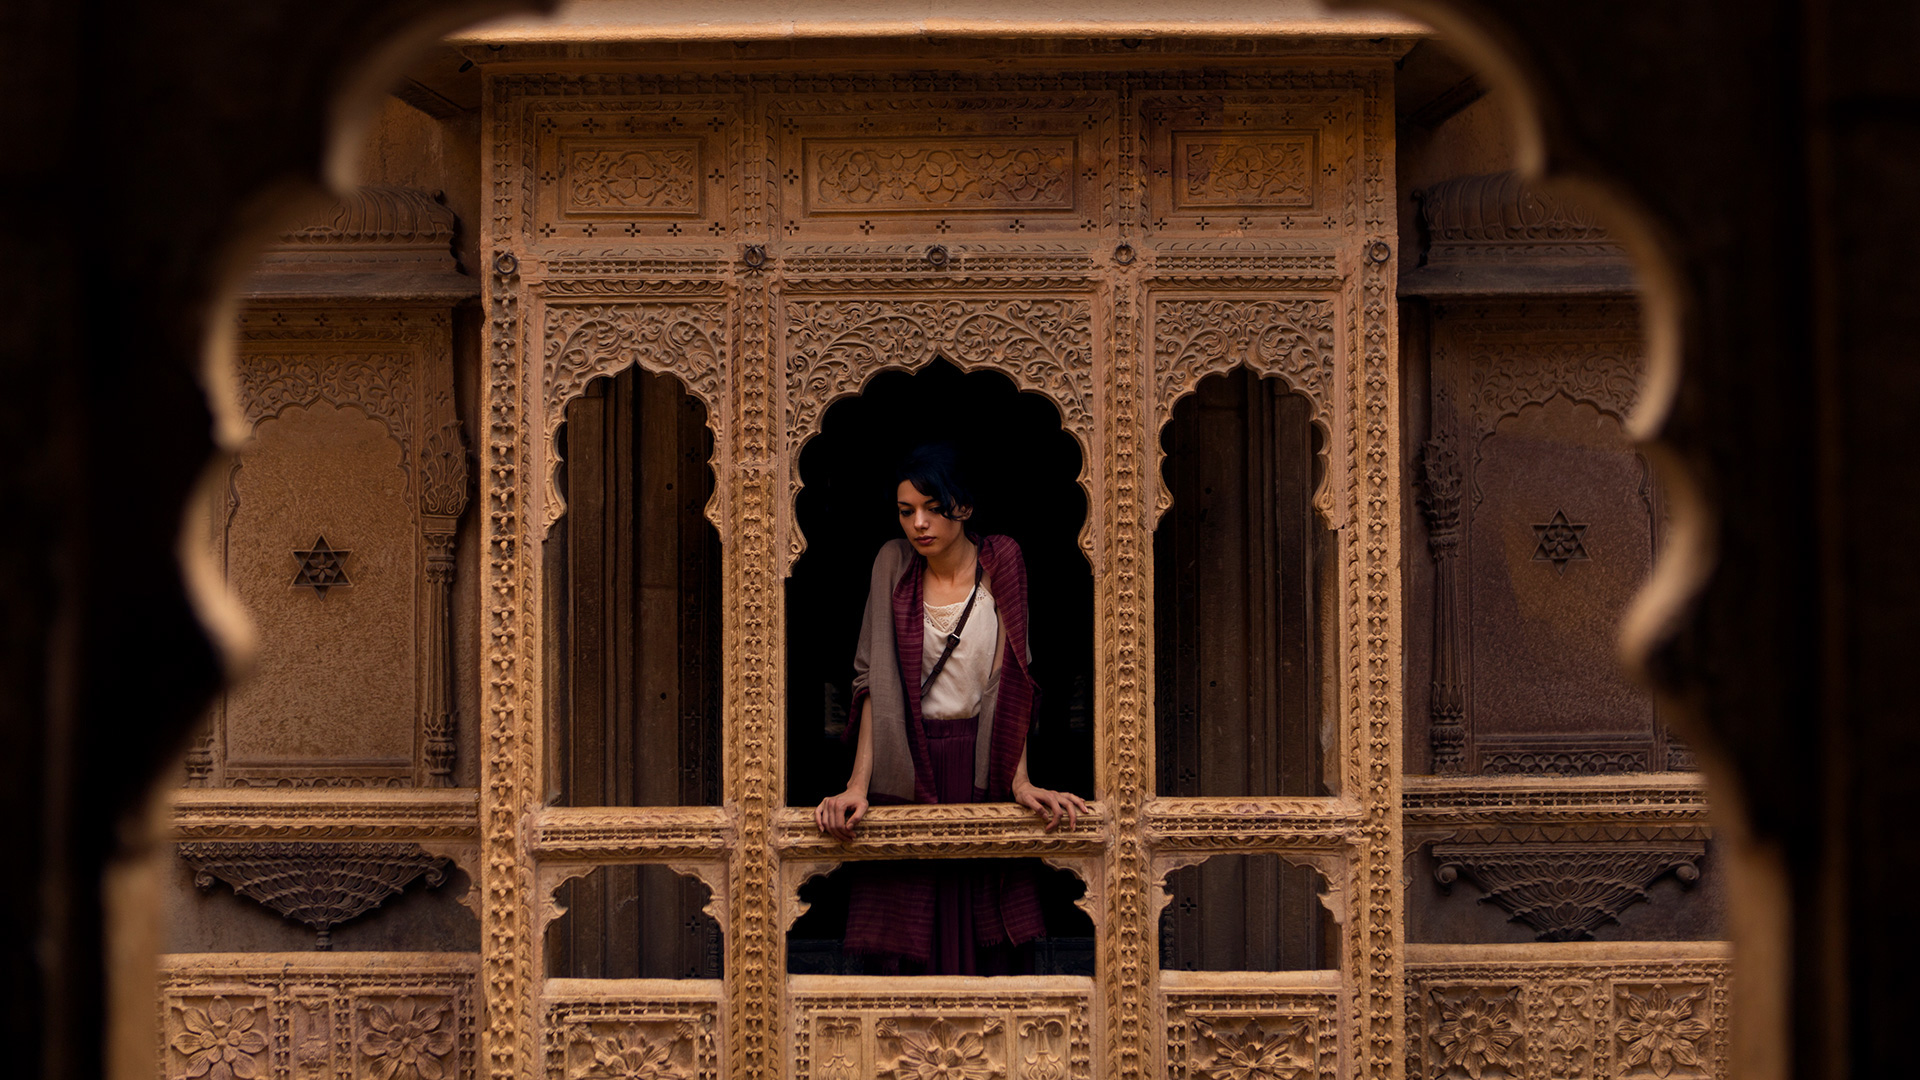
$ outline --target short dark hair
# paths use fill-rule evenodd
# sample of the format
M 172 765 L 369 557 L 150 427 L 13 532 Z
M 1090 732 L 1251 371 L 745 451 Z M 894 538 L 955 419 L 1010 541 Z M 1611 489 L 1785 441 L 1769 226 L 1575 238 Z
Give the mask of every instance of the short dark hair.
M 942 442 L 925 444 L 915 448 L 900 462 L 895 472 L 895 487 L 902 481 L 911 483 L 915 489 L 937 501 L 941 515 L 952 518 L 960 507 L 972 508 L 976 505 L 959 454 L 952 444 Z

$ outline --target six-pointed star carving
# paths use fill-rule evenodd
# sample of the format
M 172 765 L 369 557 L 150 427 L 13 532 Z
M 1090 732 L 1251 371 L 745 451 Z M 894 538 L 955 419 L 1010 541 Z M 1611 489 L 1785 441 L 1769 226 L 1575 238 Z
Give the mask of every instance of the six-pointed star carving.
M 1551 561 L 1563 575 L 1568 561 L 1584 561 L 1590 558 L 1583 544 L 1584 533 L 1590 525 L 1586 523 L 1571 523 L 1563 510 L 1557 510 L 1552 519 L 1546 524 L 1532 526 L 1540 541 L 1532 558 L 1537 561 Z
M 345 574 L 344 563 L 351 551 L 331 548 L 323 536 L 319 536 L 309 550 L 294 550 L 293 555 L 299 567 L 291 585 L 311 587 L 322 599 L 330 587 L 350 587 L 352 583 Z

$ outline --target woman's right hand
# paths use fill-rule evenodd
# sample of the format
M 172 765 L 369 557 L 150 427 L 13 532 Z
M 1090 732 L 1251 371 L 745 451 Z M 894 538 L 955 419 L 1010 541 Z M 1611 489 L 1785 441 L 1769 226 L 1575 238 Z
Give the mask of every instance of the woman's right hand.
M 828 797 L 820 803 L 815 812 L 816 824 L 822 832 L 831 835 L 844 842 L 852 841 L 855 827 L 864 816 L 869 805 L 866 795 L 850 788 L 838 795 Z

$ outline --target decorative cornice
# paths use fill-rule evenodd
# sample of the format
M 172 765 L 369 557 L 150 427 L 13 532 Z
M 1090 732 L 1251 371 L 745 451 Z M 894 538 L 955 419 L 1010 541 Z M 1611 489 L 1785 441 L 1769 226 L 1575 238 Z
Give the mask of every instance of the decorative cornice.
M 1267 799 L 1245 800 L 1155 798 L 1145 805 L 1146 826 L 1156 850 L 1168 852 L 1191 851 L 1339 851 L 1356 842 L 1363 824 L 1358 806 L 1337 800 L 1301 799 Z
M 1404 825 L 1410 842 L 1458 834 L 1461 830 L 1608 826 L 1654 826 L 1693 829 L 1708 829 L 1708 809 L 1704 781 L 1696 775 L 1671 773 L 1624 777 L 1407 777 L 1403 795 Z
M 386 248 L 425 246 L 444 250 L 450 246 L 457 226 L 456 215 L 439 201 L 437 193 L 400 186 L 370 185 L 354 188 L 328 209 L 280 236 L 280 245 L 353 245 Z
M 549 808 L 539 811 L 532 820 L 531 847 L 535 853 L 548 860 L 595 860 L 625 858 L 723 858 L 734 840 L 734 830 L 724 810 L 712 807 L 580 808 Z
M 1447 257 L 1484 257 L 1496 253 L 1507 254 L 1533 247 L 1537 253 L 1566 253 L 1565 245 L 1579 245 L 1579 254 L 1594 254 L 1591 245 L 1614 246 L 1610 234 L 1587 209 L 1541 192 L 1512 171 L 1457 177 L 1428 186 L 1419 197 L 1422 215 L 1431 239 L 1430 262 L 1444 252 Z
M 247 297 L 252 300 L 345 299 L 431 299 L 452 301 L 478 295 L 479 281 L 462 273 L 452 253 L 458 218 L 434 193 L 407 187 L 371 185 L 351 190 L 331 206 L 284 233 L 270 246 L 247 284 Z
M 172 794 L 171 831 L 175 839 L 185 841 L 243 840 L 475 840 L 479 832 L 477 793 L 467 789 L 416 789 L 404 791 L 338 790 L 288 792 L 280 789 L 182 789 Z
M 1588 209 L 1537 190 L 1512 172 L 1450 178 L 1416 193 L 1429 246 L 1419 266 L 1408 266 L 1401 276 L 1399 294 L 1424 296 L 1632 294 L 1636 285 L 1626 252 Z

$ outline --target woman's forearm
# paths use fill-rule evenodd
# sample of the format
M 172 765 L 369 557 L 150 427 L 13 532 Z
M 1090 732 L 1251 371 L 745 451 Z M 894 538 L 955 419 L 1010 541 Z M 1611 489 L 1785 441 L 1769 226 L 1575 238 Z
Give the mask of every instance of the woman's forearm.
M 1027 761 L 1027 750 L 1023 748 L 1009 789 L 1016 793 L 1026 787 L 1030 786 Z
M 869 790 L 873 760 L 872 737 L 871 695 L 862 699 L 859 720 L 859 726 L 854 763 L 847 786 L 848 791 L 864 797 Z

